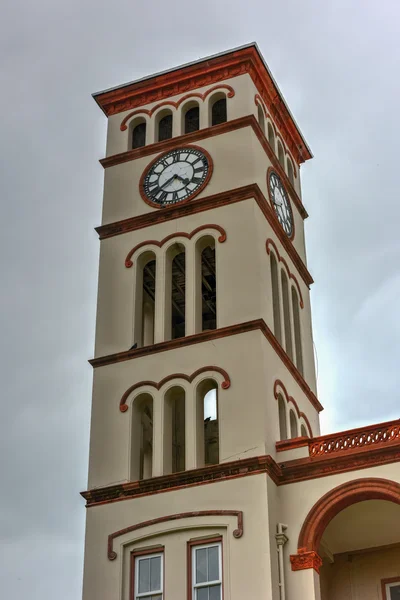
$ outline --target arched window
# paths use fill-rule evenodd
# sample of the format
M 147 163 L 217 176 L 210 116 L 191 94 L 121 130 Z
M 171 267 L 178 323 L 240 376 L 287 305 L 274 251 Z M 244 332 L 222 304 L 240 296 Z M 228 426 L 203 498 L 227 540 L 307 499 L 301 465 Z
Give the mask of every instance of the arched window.
M 143 393 L 135 399 L 132 405 L 131 444 L 130 476 L 132 481 L 135 481 L 152 477 L 153 445 L 153 399 L 151 395 L 147 393 Z
M 197 103 L 189 103 L 186 108 L 184 115 L 184 134 L 188 133 L 198 131 L 200 126 L 200 122 L 199 107 Z
M 163 470 L 164 474 L 174 473 L 185 470 L 185 392 L 183 388 L 177 386 L 168 390 L 164 398 L 164 447 L 163 452 L 164 468 Z
M 282 295 L 283 307 L 284 321 L 285 343 L 285 348 L 286 352 L 290 357 L 293 361 L 293 352 L 291 330 L 290 310 L 289 301 L 288 281 L 285 273 L 282 269 L 281 274 Z
M 214 380 L 205 380 L 198 385 L 197 390 L 197 395 L 196 402 L 197 406 L 196 415 L 196 443 L 197 467 L 219 463 L 219 439 L 218 394 L 217 385 Z
M 297 420 L 293 410 L 290 410 L 289 414 L 290 426 L 290 438 L 294 438 L 298 437 L 298 433 Z
M 265 134 L 265 122 L 264 113 L 262 108 L 261 105 L 258 105 L 258 121 L 261 128 L 264 134 Z
M 271 277 L 272 295 L 273 310 L 274 328 L 274 333 L 277 340 L 282 344 L 281 319 L 280 306 L 279 289 L 278 268 L 276 259 L 274 254 L 271 251 L 270 258 Z
M 201 283 L 202 305 L 202 331 L 216 329 L 217 325 L 216 285 L 215 245 L 215 242 L 213 246 L 208 245 L 203 250 L 201 254 Z
M 282 166 L 283 170 L 285 170 L 285 166 L 284 151 L 281 143 L 279 139 L 277 143 L 278 155 L 278 159 L 281 166 Z
M 280 440 L 282 441 L 287 439 L 288 437 L 287 433 L 286 410 L 285 402 L 281 395 L 279 395 L 278 398 L 278 408 L 279 420 Z
M 306 429 L 304 425 L 305 424 L 301 424 L 301 436 L 304 437 L 309 437 Z
M 170 322 L 170 339 L 176 339 L 185 336 L 186 293 L 186 258 L 185 249 L 182 244 L 176 243 L 169 250 L 167 254 L 166 291 L 166 304 L 167 314 L 165 315 L 166 323 Z
M 135 120 L 132 125 L 131 142 L 131 148 L 133 149 L 145 146 L 146 144 L 146 122 L 142 117 L 141 119 Z
M 269 121 L 268 124 L 267 129 L 268 137 L 268 141 L 271 147 L 274 151 L 275 153 L 275 136 L 273 128 L 271 123 Z
M 224 96 L 218 99 L 214 100 L 212 104 L 211 115 L 211 126 L 217 125 L 223 123 L 227 121 L 227 106 L 226 97 Z
M 168 110 L 164 110 L 157 117 L 156 125 L 157 131 L 157 141 L 161 141 L 166 140 L 172 138 L 173 119 L 172 112 Z
M 292 162 L 290 158 L 288 156 L 287 159 L 287 172 L 289 180 L 292 184 L 294 187 L 294 172 Z
M 298 295 L 296 290 L 292 285 L 292 300 L 294 333 L 295 345 L 296 365 L 299 371 L 303 374 L 303 356 L 302 349 L 301 332 L 300 317 L 299 302 Z
M 135 292 L 134 315 L 134 336 L 133 343 L 140 347 L 154 344 L 155 301 L 156 258 L 153 252 L 145 252 L 137 259 L 135 271 Z

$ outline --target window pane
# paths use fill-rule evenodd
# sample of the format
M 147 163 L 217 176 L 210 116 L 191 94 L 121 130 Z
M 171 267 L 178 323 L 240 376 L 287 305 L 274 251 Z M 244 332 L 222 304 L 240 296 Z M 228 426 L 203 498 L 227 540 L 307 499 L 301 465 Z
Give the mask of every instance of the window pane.
M 196 549 L 196 583 L 203 583 L 208 581 L 207 574 L 207 548 Z
M 154 590 L 157 591 L 161 589 L 161 558 L 160 556 L 154 557 L 150 559 L 150 588 L 149 592 Z
M 148 596 L 147 599 L 148 600 L 162 600 L 162 595 L 160 594 L 156 594 L 158 595 L 154 595 L 149 598 Z
M 138 593 L 150 592 L 150 559 L 141 559 L 138 561 L 139 567 L 139 572 Z
M 209 600 L 221 600 L 221 585 L 219 584 L 220 585 L 212 586 L 209 589 Z
M 390 600 L 400 600 L 400 583 L 398 586 L 397 584 L 392 587 L 390 587 Z
M 216 546 L 208 548 L 208 581 L 215 581 L 219 580 L 219 548 Z
M 208 587 L 203 587 L 205 588 L 199 588 L 197 589 L 196 600 L 209 600 L 208 589 Z

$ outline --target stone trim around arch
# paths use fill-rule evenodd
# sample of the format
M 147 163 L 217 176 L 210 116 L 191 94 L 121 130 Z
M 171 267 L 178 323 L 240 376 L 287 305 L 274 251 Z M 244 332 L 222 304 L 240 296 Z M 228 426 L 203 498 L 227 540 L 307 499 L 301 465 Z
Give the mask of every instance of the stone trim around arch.
M 121 536 L 139 529 L 161 523 L 188 518 L 208 516 L 233 516 L 237 517 L 237 527 L 233 532 L 233 537 L 237 539 L 241 538 L 243 534 L 243 511 L 235 510 L 203 510 L 201 511 L 197 511 L 187 512 L 169 515 L 142 522 L 120 530 L 113 533 L 108 536 L 107 553 L 108 559 L 112 561 L 117 558 L 117 554 L 113 549 L 113 543 L 114 539 Z
M 133 248 L 130 251 L 126 257 L 125 262 L 125 267 L 130 269 L 133 265 L 132 257 L 135 253 L 138 250 L 142 247 L 150 245 L 156 246 L 160 248 L 168 241 L 171 239 L 179 237 L 183 237 L 189 240 L 191 240 L 198 232 L 209 229 L 214 229 L 220 233 L 218 240 L 221 243 L 225 242 L 227 238 L 226 231 L 220 226 L 216 224 L 208 224 L 197 227 L 189 234 L 185 232 L 177 232 L 169 235 L 164 238 L 160 241 L 154 240 L 150 240 L 142 242 L 138 244 Z
M 307 426 L 309 431 L 309 438 L 306 439 L 313 439 L 313 432 L 309 421 L 307 417 L 304 412 L 300 411 L 297 403 L 293 397 L 289 395 L 285 386 L 281 380 L 276 379 L 274 385 L 274 396 L 277 401 L 280 394 L 279 387 L 287 404 L 291 404 L 294 406 L 298 419 L 304 418 L 303 419 Z M 292 438 L 289 440 L 293 442 L 293 439 L 299 439 L 297 438 Z M 302 443 L 301 445 L 306 445 Z
M 319 499 L 310 510 L 303 524 L 298 541 L 298 553 L 290 557 L 293 570 L 312 568 L 318 571 L 319 558 L 317 552 L 324 531 L 331 520 L 341 511 L 355 503 L 368 500 L 384 500 L 393 502 L 400 505 L 400 484 L 394 481 L 381 478 L 362 478 L 344 483 L 331 490 Z
M 220 374 L 224 377 L 224 381 L 221 384 L 221 388 L 226 390 L 230 387 L 231 381 L 227 372 L 222 368 L 215 366 L 206 366 L 197 370 L 189 376 L 181 373 L 172 374 L 164 378 L 159 382 L 157 383 L 153 381 L 142 381 L 135 384 L 128 388 L 121 398 L 119 405 L 120 412 L 126 412 L 129 407 L 126 402 L 131 393 L 137 389 L 144 386 L 151 386 L 158 390 L 160 390 L 163 385 L 168 382 L 175 379 L 182 379 L 190 383 L 199 375 L 206 372 L 216 372 Z

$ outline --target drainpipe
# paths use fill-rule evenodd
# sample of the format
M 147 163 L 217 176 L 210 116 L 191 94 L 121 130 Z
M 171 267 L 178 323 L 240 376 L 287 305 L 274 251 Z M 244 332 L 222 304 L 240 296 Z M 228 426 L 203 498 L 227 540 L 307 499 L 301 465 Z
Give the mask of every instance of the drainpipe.
M 285 543 L 288 541 L 288 537 L 284 533 L 287 529 L 287 525 L 278 522 L 277 529 L 277 533 L 275 536 L 277 544 L 278 559 L 279 571 L 279 580 L 280 600 L 285 600 L 286 595 L 285 592 L 284 561 L 284 556 L 283 552 Z

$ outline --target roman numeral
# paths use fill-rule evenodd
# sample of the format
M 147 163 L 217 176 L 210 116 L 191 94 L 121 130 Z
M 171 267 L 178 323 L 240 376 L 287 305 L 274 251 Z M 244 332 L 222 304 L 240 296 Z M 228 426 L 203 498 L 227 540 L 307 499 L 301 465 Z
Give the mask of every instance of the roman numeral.
M 192 179 L 192 183 L 198 184 L 202 182 L 202 178 L 197 177 L 193 177 Z

